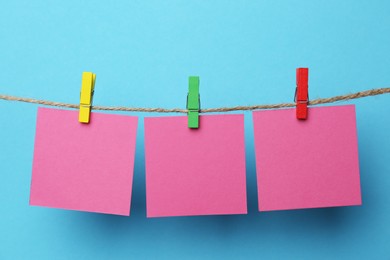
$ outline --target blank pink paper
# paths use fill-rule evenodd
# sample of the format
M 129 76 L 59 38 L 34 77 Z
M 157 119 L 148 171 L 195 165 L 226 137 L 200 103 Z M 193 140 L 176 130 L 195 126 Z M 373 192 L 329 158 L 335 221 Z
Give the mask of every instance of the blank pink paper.
M 257 111 L 253 113 L 258 190 L 259 210 L 264 211 L 309 208 L 342 206 L 361 205 L 361 197 L 355 107 L 350 105 L 336 106 L 309 108 L 308 120 L 296 120 L 295 109 L 289 109 L 269 111 Z
M 78 123 L 78 111 L 74 111 L 44 108 L 38 108 L 37 122 L 30 199 L 30 205 L 121 215 L 129 216 L 132 186 L 137 124 L 137 117 L 97 113 L 91 113 L 91 120 L 89 124 Z
M 233 115 L 220 115 L 200 116 L 200 129 L 188 129 L 186 116 L 145 118 L 145 135 L 147 211 L 147 217 L 235 214 L 247 214 L 246 195 L 246 179 L 244 133 L 244 115 Z

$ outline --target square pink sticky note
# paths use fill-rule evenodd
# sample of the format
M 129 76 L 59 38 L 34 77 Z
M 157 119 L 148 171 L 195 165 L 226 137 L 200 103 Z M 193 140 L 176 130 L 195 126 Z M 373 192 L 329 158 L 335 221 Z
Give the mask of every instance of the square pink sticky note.
M 170 117 L 145 118 L 146 189 L 147 195 L 147 217 L 226 214 L 247 214 L 246 195 L 246 180 L 244 134 L 244 115 L 233 115 L 222 115 L 200 116 L 200 129 L 188 129 L 186 116 Z
M 130 208 L 137 124 L 137 117 L 97 113 L 91 113 L 91 119 L 89 124 L 78 123 L 78 111 L 74 111 L 44 108 L 39 108 L 38 111 L 30 199 L 30 205 L 52 207 L 57 208 L 122 215 L 130 215 Z
M 294 109 L 267 111 L 257 111 L 253 113 L 258 190 L 259 210 L 264 211 L 292 209 L 356 205 L 361 205 L 361 199 L 358 152 L 355 108 L 353 105 L 337 106 L 309 108 L 308 120 L 297 120 Z

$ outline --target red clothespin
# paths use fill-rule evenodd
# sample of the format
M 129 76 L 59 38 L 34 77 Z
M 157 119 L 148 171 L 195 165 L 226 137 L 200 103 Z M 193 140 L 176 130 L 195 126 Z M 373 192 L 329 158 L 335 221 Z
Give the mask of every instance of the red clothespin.
M 308 88 L 308 68 L 298 68 L 296 71 L 296 77 L 297 85 L 295 95 L 296 109 L 296 113 L 297 119 L 304 120 L 306 120 L 308 115 L 308 108 L 307 106 L 309 101 Z

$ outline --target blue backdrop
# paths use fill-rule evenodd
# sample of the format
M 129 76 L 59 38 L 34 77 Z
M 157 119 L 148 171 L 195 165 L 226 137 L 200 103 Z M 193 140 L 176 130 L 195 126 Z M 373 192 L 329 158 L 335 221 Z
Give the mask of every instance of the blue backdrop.
M 201 102 L 203 108 L 226 106 L 292 102 L 295 88 L 295 68 L 302 66 L 310 67 L 309 83 L 310 98 L 327 97 L 390 85 L 390 33 L 390 1 L 202 1 L 84 1 L 15 1 L 1 1 L 0 8 L 0 93 L 72 103 L 79 103 L 81 71 L 94 71 L 97 75 L 94 104 L 145 107 L 185 107 L 188 75 L 199 75 L 201 80 Z M 0 259 L 122 259 L 137 258 L 154 259 L 191 258 L 236 259 L 240 258 L 313 259 L 390 259 L 390 253 L 390 137 L 390 94 L 343 103 L 356 103 L 363 206 L 258 213 L 252 121 L 251 112 L 246 112 L 246 144 L 248 215 L 158 218 L 146 219 L 143 117 L 151 114 L 129 113 L 140 117 L 138 132 L 131 216 L 125 217 L 28 206 L 29 197 L 37 105 L 0 101 Z

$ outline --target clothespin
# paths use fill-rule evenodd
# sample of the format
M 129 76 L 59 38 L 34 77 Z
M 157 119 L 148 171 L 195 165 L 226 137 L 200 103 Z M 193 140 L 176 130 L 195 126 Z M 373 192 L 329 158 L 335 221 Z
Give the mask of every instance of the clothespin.
M 295 94 L 296 110 L 296 115 L 297 119 L 304 120 L 306 120 L 308 115 L 308 108 L 307 106 L 309 101 L 308 88 L 308 68 L 298 68 L 296 71 L 296 83 L 297 85 Z
M 83 72 L 82 77 L 82 81 L 80 98 L 79 117 L 79 122 L 84 123 L 89 123 L 90 119 L 90 115 L 94 90 L 96 76 L 97 75 L 91 72 Z
M 200 106 L 199 85 L 199 77 L 195 76 L 190 76 L 189 79 L 189 90 L 187 98 L 188 121 L 188 127 L 191 128 L 199 128 L 199 116 Z

